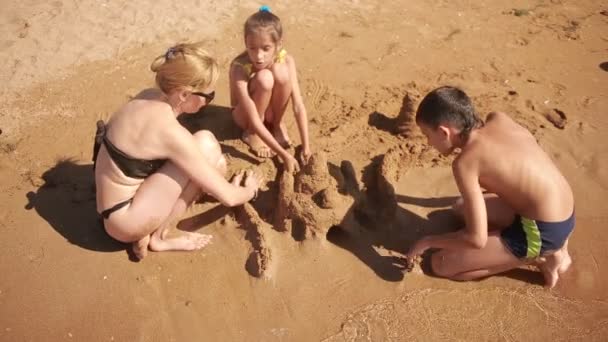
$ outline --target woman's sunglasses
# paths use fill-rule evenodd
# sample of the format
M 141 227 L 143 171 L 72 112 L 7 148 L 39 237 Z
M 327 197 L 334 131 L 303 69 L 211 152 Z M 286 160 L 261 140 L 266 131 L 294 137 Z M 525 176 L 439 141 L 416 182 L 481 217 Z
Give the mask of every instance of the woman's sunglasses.
M 209 104 L 214 98 L 215 96 L 215 91 L 210 92 L 212 93 L 194 92 L 191 93 L 191 94 L 200 96 L 205 98 Z

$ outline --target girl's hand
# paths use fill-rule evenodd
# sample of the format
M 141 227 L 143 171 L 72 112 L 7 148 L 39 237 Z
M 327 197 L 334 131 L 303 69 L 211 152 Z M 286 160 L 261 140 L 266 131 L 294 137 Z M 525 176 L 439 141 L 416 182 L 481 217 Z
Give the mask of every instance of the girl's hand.
M 426 250 L 430 248 L 426 239 L 427 238 L 422 238 L 416 242 L 410 249 L 407 254 L 407 258 L 413 259 L 414 258 L 423 254 Z
M 310 148 L 306 147 L 308 148 L 303 148 L 301 153 L 300 156 L 300 161 L 302 165 L 306 165 L 308 162 L 310 158 L 312 153 L 311 154 Z
M 297 161 L 291 154 L 287 154 L 283 160 L 286 172 L 295 172 L 299 171 L 299 165 Z

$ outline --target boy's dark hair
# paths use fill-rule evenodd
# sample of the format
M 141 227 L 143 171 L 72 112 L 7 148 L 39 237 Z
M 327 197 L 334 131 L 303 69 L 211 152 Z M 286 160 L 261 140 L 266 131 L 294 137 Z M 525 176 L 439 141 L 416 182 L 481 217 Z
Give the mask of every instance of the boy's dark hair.
M 244 25 L 244 37 L 246 38 L 249 34 L 256 33 L 261 29 L 267 30 L 275 44 L 282 38 L 282 26 L 279 17 L 275 15 L 268 10 L 262 10 L 262 9 L 250 16 L 246 21 Z
M 416 117 L 416 122 L 421 122 L 435 129 L 442 124 L 449 124 L 461 130 L 461 137 L 467 138 L 472 129 L 483 126 L 483 122 L 477 115 L 473 105 L 470 99 L 465 92 L 457 88 L 449 86 L 444 86 L 436 89 L 427 94 L 421 102 L 417 110 Z

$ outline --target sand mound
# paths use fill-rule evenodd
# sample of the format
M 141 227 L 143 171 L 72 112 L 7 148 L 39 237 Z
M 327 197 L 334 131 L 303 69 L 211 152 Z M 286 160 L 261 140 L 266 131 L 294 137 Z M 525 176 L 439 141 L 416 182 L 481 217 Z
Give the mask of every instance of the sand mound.
M 325 155 L 321 152 L 312 155 L 308 163 L 295 177 L 289 173 L 283 173 L 279 181 L 279 191 L 275 219 L 274 217 L 275 226 L 278 230 L 290 232 L 294 238 L 299 241 L 312 237 L 325 236 L 329 228 L 340 223 L 354 201 L 352 198 L 338 193 L 336 180 L 330 176 Z

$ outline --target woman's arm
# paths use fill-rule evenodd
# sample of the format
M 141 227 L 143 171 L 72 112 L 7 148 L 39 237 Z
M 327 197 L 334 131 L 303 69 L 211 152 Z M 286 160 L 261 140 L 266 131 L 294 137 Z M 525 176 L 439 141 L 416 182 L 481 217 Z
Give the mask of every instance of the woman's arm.
M 292 101 L 293 109 L 302 143 L 302 151 L 303 157 L 306 162 L 311 153 L 310 149 L 309 140 L 308 123 L 307 112 L 302 97 L 297 74 L 297 70 L 295 61 L 292 56 L 288 55 L 286 61 L 288 64 L 289 73 L 292 87 L 292 93 L 291 97 Z
M 173 162 L 189 176 L 191 180 L 200 186 L 203 191 L 209 194 L 226 206 L 231 207 L 245 203 L 253 198 L 259 186 L 259 182 L 249 182 L 248 186 L 243 187 L 229 183 L 214 166 L 209 164 L 207 160 L 202 156 L 201 150 L 194 137 L 190 132 L 176 122 L 164 129 L 159 137 L 163 143 L 170 160 Z

